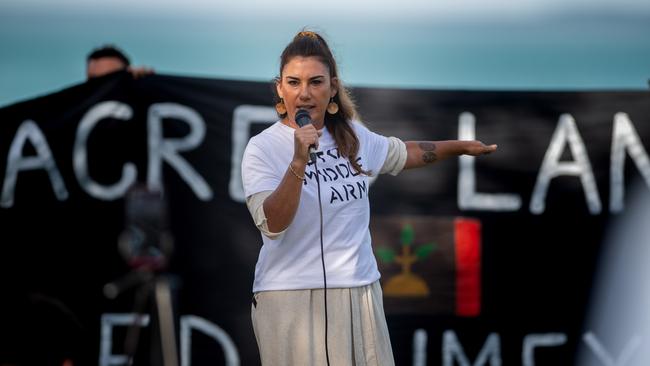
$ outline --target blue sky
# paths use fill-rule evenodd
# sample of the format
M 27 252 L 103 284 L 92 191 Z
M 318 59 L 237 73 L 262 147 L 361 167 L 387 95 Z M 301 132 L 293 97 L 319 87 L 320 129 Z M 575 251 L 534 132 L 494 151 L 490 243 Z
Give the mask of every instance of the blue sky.
M 287 16 L 291 18 L 302 17 L 313 19 L 336 16 L 350 17 L 395 18 L 411 19 L 416 18 L 429 19 L 468 19 L 537 17 L 566 11 L 573 12 L 606 11 L 650 12 L 650 2 L 643 0 L 533 0 L 511 1 L 461 0 L 413 0 L 391 1 L 363 0 L 350 1 L 342 0 L 314 1 L 279 0 L 270 1 L 264 0 L 219 1 L 211 0 L 176 1 L 170 0 L 58 0 L 54 2 L 46 0 L 3 0 L 4 7 L 29 10 L 48 9 L 59 11 L 82 11 L 99 12 L 112 11 L 148 14 L 224 14 L 231 16 Z
M 91 49 L 105 43 L 114 43 L 125 49 L 134 63 L 152 66 L 160 73 L 218 78 L 268 81 L 277 74 L 277 60 L 282 49 L 295 33 L 305 26 L 324 32 L 334 50 L 344 79 L 351 86 L 378 86 L 408 88 L 481 89 L 646 89 L 650 71 L 650 0 L 536 0 L 501 2 L 474 0 L 435 1 L 429 0 L 376 1 L 364 0 L 354 1 L 334 0 L 313 2 L 281 0 L 269 1 L 240 1 L 100 0 L 3 0 L 0 8 L 0 106 L 53 91 L 84 81 L 84 58 Z

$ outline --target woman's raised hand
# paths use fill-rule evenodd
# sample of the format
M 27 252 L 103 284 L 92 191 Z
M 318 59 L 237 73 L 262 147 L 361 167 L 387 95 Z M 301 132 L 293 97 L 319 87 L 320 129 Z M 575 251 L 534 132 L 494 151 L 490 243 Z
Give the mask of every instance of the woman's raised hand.
M 310 158 L 309 153 L 309 146 L 313 145 L 316 149 L 318 148 L 319 138 L 322 134 L 322 131 L 318 131 L 312 124 L 308 124 L 300 128 L 295 129 L 294 134 L 294 155 L 293 160 L 298 161 L 302 163 L 307 164 Z

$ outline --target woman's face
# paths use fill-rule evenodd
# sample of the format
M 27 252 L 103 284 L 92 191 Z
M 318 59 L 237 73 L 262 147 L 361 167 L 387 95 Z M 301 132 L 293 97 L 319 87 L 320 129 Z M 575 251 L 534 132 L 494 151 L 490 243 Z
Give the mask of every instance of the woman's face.
M 298 56 L 291 59 L 283 68 L 280 81 L 276 85 L 278 95 L 283 99 L 287 112 L 286 122 L 296 128 L 295 115 L 297 110 L 304 109 L 308 111 L 315 127 L 319 129 L 323 127 L 326 110 L 330 100 L 336 93 L 336 87 L 337 79 L 331 77 L 327 66 L 316 57 L 302 57 Z

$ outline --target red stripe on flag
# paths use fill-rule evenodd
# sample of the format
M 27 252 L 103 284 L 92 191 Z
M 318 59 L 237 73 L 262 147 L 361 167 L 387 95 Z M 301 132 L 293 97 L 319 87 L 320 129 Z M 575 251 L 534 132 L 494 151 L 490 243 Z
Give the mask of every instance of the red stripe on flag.
M 480 221 L 472 219 L 458 218 L 455 222 L 456 296 L 456 307 L 455 311 L 457 316 L 471 317 L 480 315 L 481 303 L 481 226 Z

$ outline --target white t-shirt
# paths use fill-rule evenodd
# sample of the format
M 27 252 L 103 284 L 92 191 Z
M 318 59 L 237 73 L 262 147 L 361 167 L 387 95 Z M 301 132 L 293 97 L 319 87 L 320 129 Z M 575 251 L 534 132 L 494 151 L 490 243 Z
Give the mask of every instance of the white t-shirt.
M 328 288 L 338 288 L 364 286 L 378 280 L 380 276 L 372 249 L 369 228 L 369 177 L 356 173 L 347 159 L 339 156 L 334 140 L 326 128 L 319 140 L 318 165 L 318 176 L 320 180 L 324 230 L 323 237 Z M 274 239 L 261 235 L 263 243 L 256 266 L 253 292 L 276 290 L 311 289 L 323 287 L 320 240 L 318 195 L 315 166 L 310 163 L 306 168 L 303 189 L 295 218 L 283 234 Z M 264 191 L 275 190 L 280 183 L 293 157 L 294 141 L 294 129 L 277 122 L 252 138 L 247 145 L 242 162 L 242 177 L 246 197 Z M 370 131 L 358 122 L 352 124 L 360 143 L 357 159 L 363 169 L 378 174 L 386 158 L 389 142 L 387 138 Z

